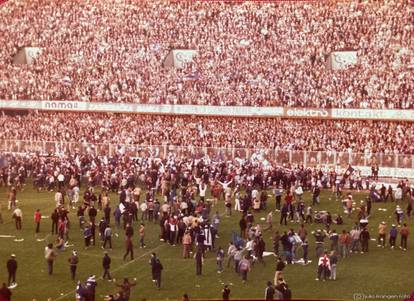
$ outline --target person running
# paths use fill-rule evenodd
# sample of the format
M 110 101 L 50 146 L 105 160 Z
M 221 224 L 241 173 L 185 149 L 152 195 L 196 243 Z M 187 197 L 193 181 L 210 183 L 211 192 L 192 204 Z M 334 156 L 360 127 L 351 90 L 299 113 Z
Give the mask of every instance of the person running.
M 16 274 L 18 266 L 16 259 L 16 255 L 15 254 L 11 254 L 11 255 L 8 261 L 7 261 L 8 279 L 8 284 L 9 288 L 12 284 L 13 286 L 17 285 L 16 280 Z
M 109 256 L 107 251 L 105 251 L 104 254 L 104 256 L 102 260 L 102 264 L 104 271 L 104 273 L 102 277 L 103 279 L 107 278 L 108 280 L 112 280 L 112 278 L 109 271 L 110 270 L 111 260 L 110 256 Z
M 124 262 L 129 254 L 130 254 L 130 260 L 132 260 L 134 259 L 133 252 L 133 244 L 132 239 L 129 235 L 128 237 L 127 235 L 125 243 L 126 248 L 126 252 L 123 257 Z

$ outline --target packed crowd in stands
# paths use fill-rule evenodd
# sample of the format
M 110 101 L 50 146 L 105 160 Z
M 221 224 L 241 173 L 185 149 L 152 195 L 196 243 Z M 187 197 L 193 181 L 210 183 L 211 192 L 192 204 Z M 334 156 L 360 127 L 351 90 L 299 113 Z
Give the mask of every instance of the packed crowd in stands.
M 236 118 L 187 117 L 152 115 L 135 115 L 71 113 L 49 113 L 44 112 L 13 116 L 3 114 L 0 118 L 0 140 L 12 140 L 45 141 L 100 144 L 117 144 L 149 146 L 154 145 L 167 145 L 193 147 L 247 148 L 252 149 L 262 148 L 280 151 L 286 150 L 329 151 L 361 153 L 370 154 L 374 153 L 389 154 L 414 154 L 414 147 L 411 140 L 414 134 L 414 124 L 401 122 L 367 121 L 333 121 L 290 119 Z
M 414 7 L 410 1 L 316 1 L 311 3 L 294 1 L 262 3 L 251 1 L 236 3 L 212 1 L 179 1 L 168 3 L 160 1 L 108 1 L 86 0 L 79 2 L 54 0 L 46 2 L 36 0 L 27 2 L 9 1 L 0 8 L 1 25 L 0 32 L 0 99 L 67 100 L 172 104 L 332 107 L 383 108 L 413 108 L 413 23 L 412 16 Z M 198 50 L 193 63 L 185 64 L 183 69 L 167 68 L 162 64 L 170 50 L 177 48 Z M 331 51 L 357 50 L 357 64 L 342 70 L 332 70 L 327 67 L 327 58 Z M 30 65 L 15 65 L 12 60 L 20 48 L 25 46 L 40 47 L 43 53 Z

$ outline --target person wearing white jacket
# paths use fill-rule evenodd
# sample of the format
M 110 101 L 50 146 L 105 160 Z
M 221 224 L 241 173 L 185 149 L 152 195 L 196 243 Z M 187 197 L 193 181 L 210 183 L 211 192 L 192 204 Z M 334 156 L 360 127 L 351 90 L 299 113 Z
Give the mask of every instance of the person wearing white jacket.
M 207 187 L 207 186 L 204 182 L 200 182 L 199 186 L 199 190 L 200 200 L 204 202 L 205 200 L 206 193 Z

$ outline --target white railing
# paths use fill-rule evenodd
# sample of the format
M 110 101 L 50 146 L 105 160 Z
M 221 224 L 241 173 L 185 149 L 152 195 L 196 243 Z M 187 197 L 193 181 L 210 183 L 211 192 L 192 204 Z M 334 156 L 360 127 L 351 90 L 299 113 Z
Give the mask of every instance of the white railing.
M 117 152 L 126 153 L 133 157 L 138 157 L 146 155 L 154 155 L 161 158 L 166 157 L 169 153 L 173 153 L 179 156 L 184 156 L 197 158 L 201 158 L 207 155 L 212 159 L 216 159 L 231 160 L 236 158 L 247 159 L 253 156 L 260 156 L 269 161 L 274 161 L 281 164 L 302 164 L 306 167 L 320 165 L 345 166 L 348 164 L 355 166 L 363 166 L 368 167 L 375 163 L 384 168 L 414 169 L 414 156 L 407 154 L 370 154 L 346 152 L 320 151 L 303 151 L 281 150 L 262 148 L 255 149 L 237 148 L 209 147 L 178 146 L 172 145 L 138 145 L 116 144 L 105 144 L 73 142 L 40 141 L 18 140 L 0 140 L 0 152 L 24 153 L 37 152 L 42 154 L 57 155 L 68 153 L 88 153 L 96 155 L 107 155 L 111 156 Z

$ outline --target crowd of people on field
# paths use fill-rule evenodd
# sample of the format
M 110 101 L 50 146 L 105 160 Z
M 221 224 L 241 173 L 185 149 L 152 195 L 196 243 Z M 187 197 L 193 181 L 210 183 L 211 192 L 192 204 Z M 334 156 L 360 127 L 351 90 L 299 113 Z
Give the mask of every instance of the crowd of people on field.
M 371 182 L 366 184 L 370 192 L 366 200 L 355 205 L 351 194 L 343 195 L 342 190 L 352 175 L 339 174 L 332 170 L 328 171 L 299 167 L 290 168 L 276 166 L 267 168 L 257 163 L 247 161 L 242 164 L 189 159 L 144 157 L 133 160 L 127 156 L 115 156 L 104 159 L 84 154 L 71 158 L 53 158 L 36 155 L 31 156 L 7 155 L 8 166 L 2 169 L 2 183 L 9 187 L 9 206 L 16 223 L 16 231 L 21 231 L 23 214 L 17 199 L 28 178 L 33 178 L 34 189 L 54 191 L 55 210 L 51 214 L 52 226 L 51 233 L 55 235 L 56 241 L 47 245 L 44 252 L 49 275 L 53 275 L 53 266 L 66 249 L 70 249 L 71 230 L 78 227 L 82 230 L 85 250 L 99 246 L 105 251 L 102 261 L 103 273 L 102 279 L 112 280 L 110 269 L 110 255 L 113 235 L 124 233 L 125 249 L 124 260 L 134 260 L 134 249 L 146 247 L 146 228 L 159 225 L 159 240 L 171 246 L 181 245 L 183 258 L 194 258 L 197 275 L 203 275 L 204 258 L 211 256 L 216 256 L 217 274 L 233 265 L 235 273 L 239 274 L 243 283 L 248 282 L 248 274 L 256 264 L 265 264 L 265 256 L 272 255 L 277 257 L 274 281 L 266 286 L 266 292 L 276 294 L 284 299 L 290 298 L 292 293 L 286 282 L 284 268 L 290 264 L 309 264 L 308 251 L 313 238 L 318 269 L 316 280 L 336 279 L 336 266 L 339 259 L 361 252 L 367 253 L 371 235 L 366 227 L 371 213 L 372 201 L 387 201 L 388 197 L 378 200 L 374 198 L 374 193 L 383 194 L 383 190 Z M 378 234 L 378 246 L 385 246 L 387 237 L 392 250 L 396 247 L 397 235 L 401 237 L 401 249 L 406 250 L 409 232 L 406 222 L 413 212 L 414 191 L 406 179 L 398 184 L 402 196 L 393 194 L 398 205 L 395 213 L 397 225 L 392 225 L 389 232 L 385 222 L 381 223 Z M 351 229 L 337 233 L 335 229 L 345 222 L 341 215 L 334 217 L 322 210 L 314 211 L 319 204 L 319 194 L 324 187 L 332 189 L 332 197 L 342 200 L 347 216 L 356 221 Z M 236 229 L 226 252 L 219 243 L 220 225 L 223 216 L 230 216 L 236 213 L 240 215 L 240 236 Z M 277 230 L 272 234 L 273 252 L 266 252 L 265 232 L 273 229 L 273 214 L 280 214 L 280 226 L 287 225 L 287 221 L 301 225 L 297 231 L 290 225 L 290 229 L 282 232 Z M 85 283 L 78 283 L 77 298 L 82 301 L 95 301 L 96 276 L 91 275 Z M 269 189 L 273 190 L 276 212 L 268 212 L 265 228 L 255 218 L 255 213 L 268 210 L 270 200 L 268 194 Z M 157 288 L 161 288 L 161 278 L 162 264 L 151 257 L 152 280 Z M 71 280 L 77 278 L 78 254 L 74 249 L 68 259 Z M 109 300 L 129 300 L 130 289 L 135 284 L 126 280 L 128 285 L 119 284 L 121 299 L 114 298 Z M 42 215 L 38 209 L 33 215 L 37 232 L 42 231 Z M 312 204 L 305 205 L 303 191 L 311 191 Z M 308 234 L 308 224 L 320 223 L 320 229 Z M 10 269 L 9 286 L 16 282 L 15 270 Z M 412 205 L 405 215 L 398 209 L 404 204 Z M 220 212 L 216 209 L 219 202 L 224 202 L 225 212 Z M 110 192 L 117 192 L 118 200 L 109 199 Z M 85 184 L 87 188 L 80 196 L 80 187 Z M 207 198 L 206 190 L 211 190 L 211 198 Z M 227 265 L 223 261 L 227 255 Z
M 195 2 L 129 1 L 110 3 L 94 0 L 77 3 L 56 0 L 47 2 L 38 0 L 27 2 L 9 1 L 1 7 L 0 18 L 3 22 L 0 38 L 0 99 L 66 100 L 163 104 L 177 104 L 269 106 L 385 108 L 413 109 L 412 97 L 413 39 L 412 5 L 410 1 L 365 2 L 357 1 L 305 2 Z M 188 49 L 198 51 L 192 62 L 184 63 L 182 68 L 169 68 L 163 63 L 171 49 Z M 332 70 L 328 65 L 328 58 L 332 51 L 357 51 L 356 63 L 342 70 Z M 38 47 L 42 53 L 30 65 L 13 64 L 13 58 L 22 47 Z

